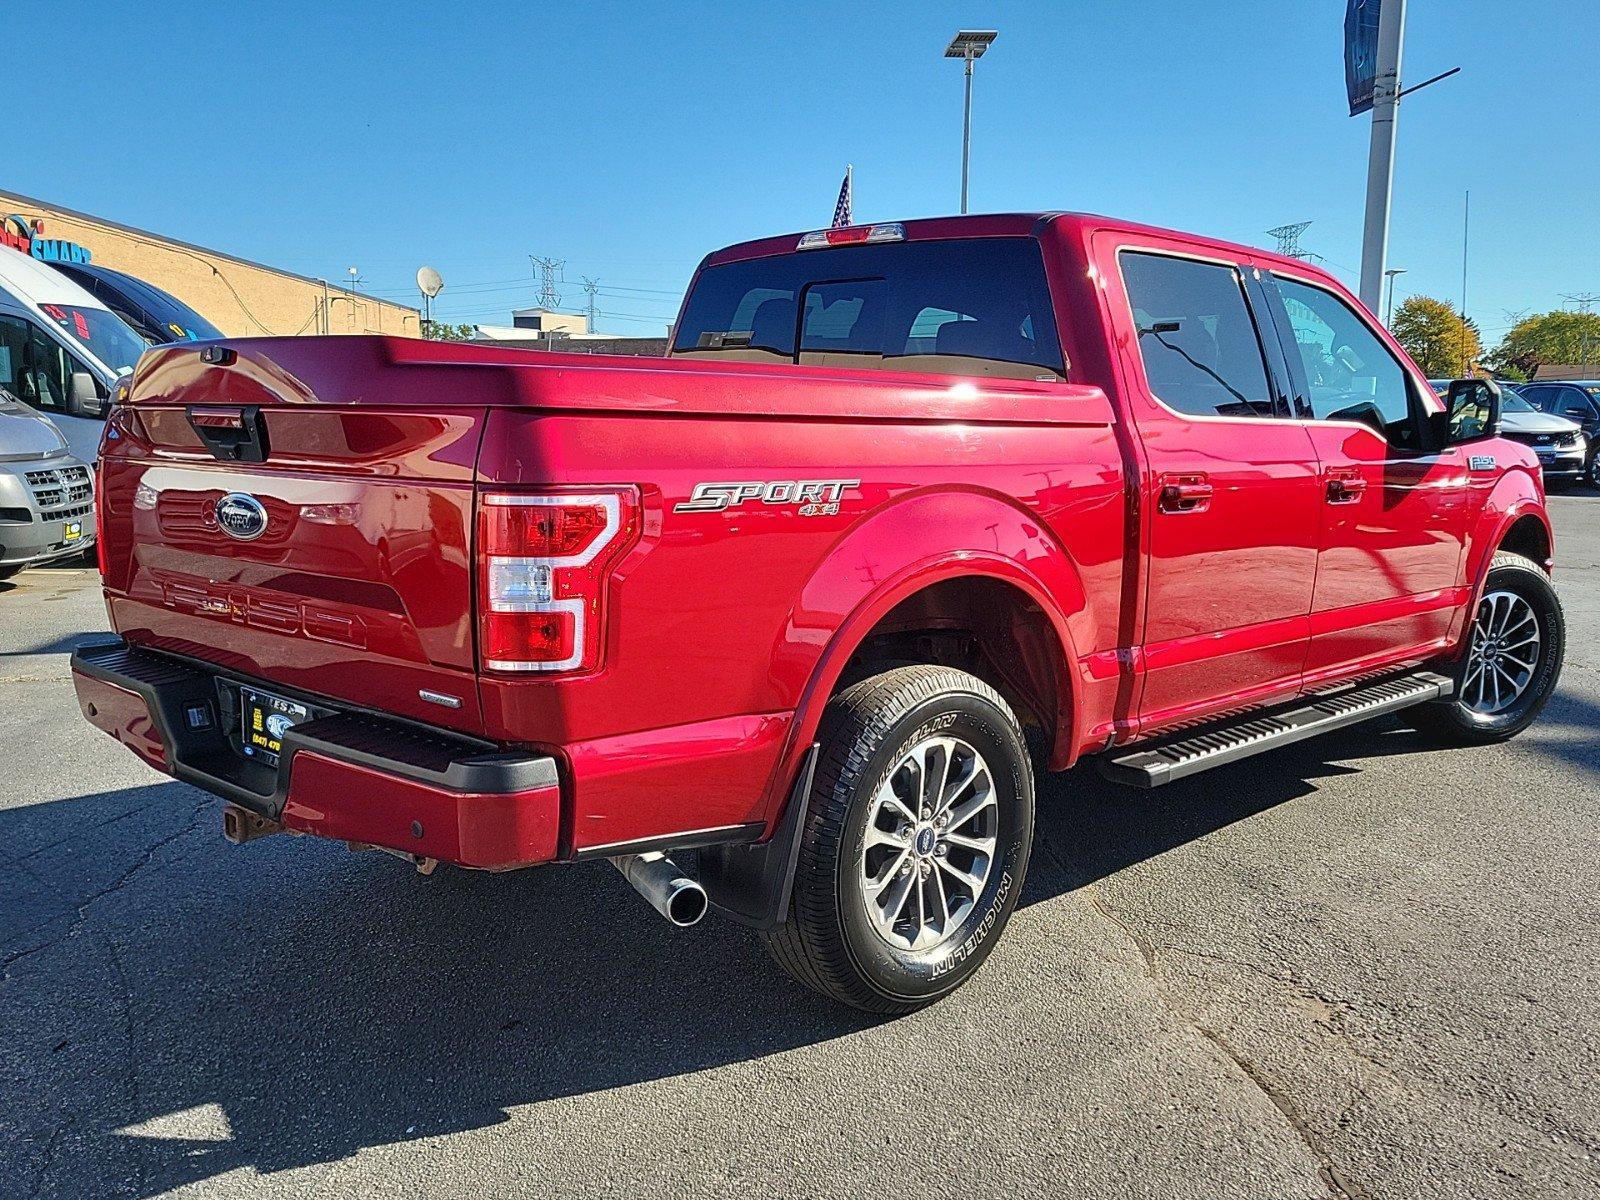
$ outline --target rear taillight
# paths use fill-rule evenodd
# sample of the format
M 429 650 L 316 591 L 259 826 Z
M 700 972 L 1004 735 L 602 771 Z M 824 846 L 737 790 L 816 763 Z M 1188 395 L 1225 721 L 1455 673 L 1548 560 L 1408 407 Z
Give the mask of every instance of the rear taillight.
M 107 551 L 106 544 L 104 471 L 103 466 L 104 459 L 103 455 L 96 463 L 92 472 L 93 504 L 96 544 L 96 558 L 99 573 L 104 583 L 107 575 Z
M 567 493 L 487 493 L 479 501 L 479 545 L 481 610 L 479 658 L 483 668 L 498 672 L 593 670 L 600 660 L 606 587 L 612 568 L 639 536 L 639 498 L 635 488 L 616 488 Z

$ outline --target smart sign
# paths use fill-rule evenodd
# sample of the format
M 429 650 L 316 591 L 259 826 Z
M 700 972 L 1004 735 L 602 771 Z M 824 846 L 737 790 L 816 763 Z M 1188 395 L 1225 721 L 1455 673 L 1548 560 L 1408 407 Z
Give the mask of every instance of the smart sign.
M 28 219 L 16 214 L 9 214 L 0 221 L 0 244 L 9 246 L 42 261 L 53 262 L 87 263 L 91 262 L 91 252 L 84 246 L 62 239 L 43 238 L 43 221 L 37 218 Z

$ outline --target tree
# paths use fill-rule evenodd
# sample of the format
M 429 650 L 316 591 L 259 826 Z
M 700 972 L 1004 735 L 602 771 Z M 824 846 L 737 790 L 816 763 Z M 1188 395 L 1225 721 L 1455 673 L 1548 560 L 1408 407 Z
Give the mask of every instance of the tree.
M 421 326 L 424 339 L 454 341 L 471 341 L 476 333 L 475 327 L 468 324 L 455 325 L 431 321 L 423 321 Z
M 1517 367 L 1531 379 L 1537 377 L 1539 367 L 1546 364 L 1586 364 L 1600 354 L 1600 314 L 1558 310 L 1525 318 L 1513 326 L 1494 353 L 1497 365 Z
M 1475 323 L 1462 318 L 1451 303 L 1420 295 L 1407 298 L 1396 310 L 1391 328 L 1392 333 L 1429 378 L 1450 378 L 1467 375 L 1483 356 L 1482 344 Z

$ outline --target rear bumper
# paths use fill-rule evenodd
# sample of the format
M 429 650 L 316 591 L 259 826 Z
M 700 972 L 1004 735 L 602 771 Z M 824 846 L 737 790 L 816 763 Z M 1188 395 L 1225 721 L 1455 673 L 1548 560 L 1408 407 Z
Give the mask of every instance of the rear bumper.
M 502 870 L 552 861 L 559 853 L 561 794 L 555 761 L 547 756 L 501 751 L 490 745 L 365 714 L 341 713 L 317 717 L 286 732 L 277 768 L 241 755 L 222 719 L 224 691 L 242 680 L 175 658 L 116 642 L 80 648 L 71 658 L 74 683 L 84 716 L 154 767 L 299 832 L 389 848 L 468 867 Z

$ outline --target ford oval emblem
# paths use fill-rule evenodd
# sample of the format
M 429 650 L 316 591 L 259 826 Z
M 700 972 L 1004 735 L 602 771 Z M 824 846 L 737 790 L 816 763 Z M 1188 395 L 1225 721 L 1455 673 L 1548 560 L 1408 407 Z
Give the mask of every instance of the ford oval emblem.
M 230 493 L 217 500 L 215 507 L 215 517 L 218 525 L 228 536 L 241 541 L 255 540 L 265 533 L 268 523 L 268 514 L 264 505 L 256 497 L 242 493 Z

